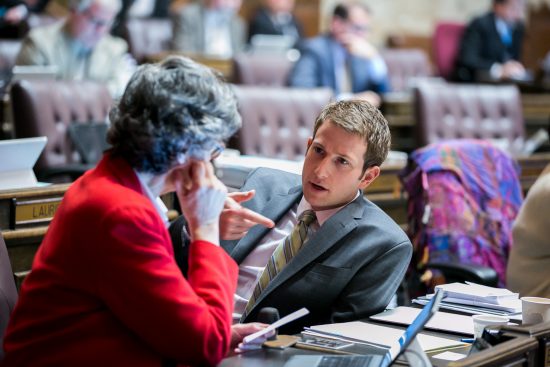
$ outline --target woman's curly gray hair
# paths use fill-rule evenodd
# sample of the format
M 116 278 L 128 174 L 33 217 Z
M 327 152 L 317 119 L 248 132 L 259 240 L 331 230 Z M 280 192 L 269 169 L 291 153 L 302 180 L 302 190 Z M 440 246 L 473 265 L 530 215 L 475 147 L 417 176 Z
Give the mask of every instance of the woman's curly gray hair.
M 188 157 L 204 158 L 217 143 L 226 140 L 241 127 L 241 119 L 237 109 L 236 98 L 230 86 L 222 81 L 220 77 L 209 69 L 186 58 L 173 56 L 160 63 L 140 66 L 131 78 L 119 103 L 110 112 L 111 127 L 108 132 L 107 140 L 113 146 L 113 154 L 124 157 L 137 171 L 158 174 L 165 173 L 179 161 L 179 157 L 183 154 Z

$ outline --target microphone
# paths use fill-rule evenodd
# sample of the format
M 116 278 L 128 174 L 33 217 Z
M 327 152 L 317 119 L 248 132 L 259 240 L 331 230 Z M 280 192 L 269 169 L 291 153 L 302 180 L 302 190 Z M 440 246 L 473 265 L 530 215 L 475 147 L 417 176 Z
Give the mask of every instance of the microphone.
M 256 322 L 260 322 L 266 324 L 271 324 L 279 320 L 280 317 L 277 309 L 272 307 L 265 307 L 259 310 Z M 277 336 L 278 330 L 276 330 L 274 335 L 268 338 L 267 340 L 276 340 Z

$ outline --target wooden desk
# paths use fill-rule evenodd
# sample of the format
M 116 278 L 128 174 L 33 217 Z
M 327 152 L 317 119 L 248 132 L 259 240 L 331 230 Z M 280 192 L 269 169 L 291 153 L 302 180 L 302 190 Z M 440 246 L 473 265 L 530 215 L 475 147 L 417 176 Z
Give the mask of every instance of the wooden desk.
M 233 81 L 233 63 L 232 59 L 222 58 L 211 56 L 196 54 L 187 53 L 179 51 L 166 51 L 158 54 L 147 56 L 147 62 L 157 62 L 161 61 L 167 57 L 171 55 L 176 55 L 185 56 L 195 61 L 219 72 L 229 81 Z
M 521 157 L 517 159 L 520 166 L 521 170 L 520 180 L 522 188 L 525 194 L 527 193 L 530 188 L 534 183 L 544 169 L 550 162 L 550 153 L 537 153 L 527 157 Z
M 434 366 L 439 367 L 450 366 L 448 367 L 487 366 L 518 366 L 527 367 L 544 366 L 539 359 L 538 343 L 536 338 L 526 336 L 510 334 L 510 340 L 456 362 L 450 362 L 433 358 L 438 352 L 428 354 L 431 362 Z M 217 367 L 258 367 L 262 366 L 281 367 L 294 355 L 329 354 L 309 350 L 294 348 L 288 348 L 284 350 L 263 349 L 229 357 L 224 359 Z M 439 336 L 458 339 L 458 336 L 449 334 L 431 332 L 424 330 L 423 333 Z M 469 347 L 459 349 L 454 349 L 451 351 L 463 354 L 467 354 Z M 401 357 L 394 363 L 397 365 L 407 365 L 406 361 Z
M 391 134 L 392 141 L 392 145 L 391 149 L 399 151 L 410 152 L 418 147 L 416 135 L 416 120 L 413 102 L 411 93 L 390 93 L 383 96 L 381 109 L 388 122 Z

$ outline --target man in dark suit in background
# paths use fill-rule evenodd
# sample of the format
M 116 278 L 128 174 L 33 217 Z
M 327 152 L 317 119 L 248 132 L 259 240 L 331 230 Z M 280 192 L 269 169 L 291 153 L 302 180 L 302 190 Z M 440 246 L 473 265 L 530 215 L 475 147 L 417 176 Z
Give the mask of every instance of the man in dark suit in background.
M 294 6 L 294 0 L 264 0 L 263 5 L 258 10 L 250 21 L 249 30 L 249 41 L 253 36 L 258 34 L 267 35 L 275 35 L 288 36 L 293 38 L 296 43 L 302 37 L 302 27 L 292 13 Z
M 329 33 L 306 40 L 300 46 L 301 57 L 295 65 L 289 78 L 289 86 L 310 88 L 317 87 L 331 87 L 340 99 L 363 99 L 377 106 L 381 103 L 379 94 L 389 91 L 389 85 L 386 65 L 377 50 L 367 39 L 370 29 L 371 12 L 367 6 L 359 2 L 352 1 L 339 4 L 335 7 L 331 21 Z
M 476 18 L 469 24 L 464 33 L 461 43 L 456 65 L 455 78 L 459 81 L 471 82 L 489 80 L 524 79 L 527 75 L 524 67 L 520 62 L 524 31 L 524 0 L 493 0 L 492 11 L 482 16 Z
M 220 219 L 222 246 L 239 265 L 239 277 L 235 301 L 235 312 L 242 322 L 254 321 L 262 307 L 276 307 L 283 316 L 303 307 L 308 307 L 310 314 L 282 328 L 282 333 L 295 333 L 310 325 L 357 320 L 384 310 L 395 293 L 409 264 L 412 248 L 410 241 L 397 224 L 379 208 L 364 197 L 363 190 L 377 178 L 390 146 L 390 134 L 387 122 L 377 108 L 364 101 L 340 101 L 327 106 L 316 120 L 313 136 L 308 141 L 302 176 L 271 169 L 257 169 L 249 175 L 240 193 L 232 194 Z M 309 226 L 306 234 L 299 234 L 305 239 L 298 251 L 289 256 L 283 244 L 294 231 L 302 215 L 312 209 L 316 218 Z M 171 233 L 177 252 L 181 252 L 183 220 L 179 220 L 171 226 Z M 274 257 L 283 247 L 286 258 L 283 265 Z M 271 280 L 259 289 L 265 268 Z M 272 269 L 270 262 L 277 263 L 277 272 Z
M 125 37 L 125 22 L 132 16 L 146 17 L 159 18 L 168 18 L 171 0 L 121 0 L 122 5 L 121 8 L 116 16 L 110 33 L 115 36 L 121 37 Z M 138 14 L 132 14 L 135 6 L 140 6 Z M 141 11 L 145 11 L 145 13 L 140 13 Z

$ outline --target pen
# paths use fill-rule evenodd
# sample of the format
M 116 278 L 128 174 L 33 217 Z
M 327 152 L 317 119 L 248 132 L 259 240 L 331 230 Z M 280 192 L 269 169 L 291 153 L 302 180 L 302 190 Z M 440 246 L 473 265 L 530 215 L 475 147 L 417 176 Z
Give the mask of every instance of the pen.
M 461 342 L 468 343 L 472 343 L 476 340 L 473 338 L 463 338 L 462 337 Z

